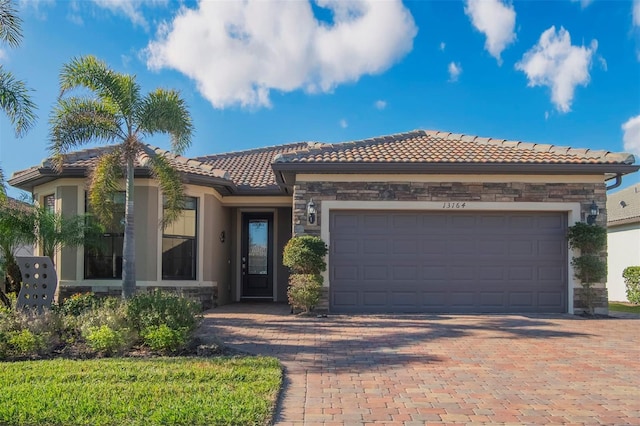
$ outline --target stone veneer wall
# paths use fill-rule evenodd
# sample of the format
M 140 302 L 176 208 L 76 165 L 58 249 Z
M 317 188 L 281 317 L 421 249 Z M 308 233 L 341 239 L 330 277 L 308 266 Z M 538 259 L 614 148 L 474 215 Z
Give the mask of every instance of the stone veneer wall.
M 159 287 L 148 286 L 142 287 L 138 286 L 137 293 L 149 292 L 158 289 L 168 292 L 174 293 L 188 298 L 201 304 L 203 310 L 211 309 L 216 306 L 217 292 L 217 287 L 169 287 L 165 286 Z M 85 293 L 92 292 L 100 297 L 112 296 L 115 297 L 120 297 L 122 293 L 122 287 L 116 286 L 109 287 L 75 286 L 58 286 L 59 296 L 58 301 L 64 300 L 74 294 L 79 293 Z
M 293 208 L 293 236 L 306 234 L 319 236 L 322 222 L 321 205 L 323 200 L 376 201 L 428 201 L 495 202 L 513 203 L 524 202 L 579 202 L 581 206 L 581 220 L 586 220 L 592 200 L 601 208 L 597 223 L 606 227 L 606 190 L 604 182 L 600 183 L 532 183 L 512 182 L 506 183 L 458 182 L 327 182 L 299 182 L 294 185 Z M 608 312 L 606 283 L 599 283 L 594 286 L 596 293 L 596 313 L 604 313 Z M 317 218 L 315 225 L 308 225 L 307 220 L 306 205 L 311 198 L 316 202 Z M 581 287 L 574 290 L 574 312 L 584 309 L 580 298 Z M 328 310 L 329 297 L 328 288 L 324 287 L 323 300 L 317 310 Z M 505 210 L 509 210 L 509 206 L 505 204 Z M 602 253 L 606 260 L 606 252 Z

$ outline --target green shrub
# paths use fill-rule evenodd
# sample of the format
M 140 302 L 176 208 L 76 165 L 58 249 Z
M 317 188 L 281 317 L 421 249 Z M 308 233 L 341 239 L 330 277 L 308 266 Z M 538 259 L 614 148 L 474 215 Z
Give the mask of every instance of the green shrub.
M 60 312 L 66 315 L 71 315 L 76 317 L 90 309 L 98 305 L 99 301 L 94 293 L 76 293 L 71 296 L 60 303 L 55 309 Z
M 625 281 L 626 291 L 626 295 L 629 302 L 636 304 L 640 304 L 640 266 L 632 266 L 625 268 L 622 275 Z
M 607 233 L 606 228 L 598 225 L 590 225 L 582 222 L 578 222 L 574 225 L 569 227 L 568 232 L 568 240 L 571 247 L 580 249 L 582 253 L 594 254 L 601 250 L 606 246 L 607 238 Z
M 288 299 L 289 303 L 292 307 L 302 309 L 305 313 L 313 310 L 320 300 L 323 280 L 322 276 L 315 274 L 292 274 L 289 278 Z
M 86 340 L 89 347 L 95 351 L 109 355 L 122 352 L 127 349 L 128 345 L 125 338 L 125 334 L 124 330 L 115 330 L 106 324 L 99 327 L 89 327 L 83 335 Z
M 27 329 L 8 333 L 7 340 L 9 351 L 16 356 L 31 356 L 36 355 L 47 348 L 44 336 L 35 334 L 31 331 Z
M 153 350 L 161 352 L 166 354 L 170 353 L 174 353 L 183 348 L 184 348 L 188 340 L 188 330 L 184 329 L 173 329 L 165 324 L 161 324 L 160 326 L 150 326 L 145 329 L 142 334 L 144 344 Z
M 184 329 L 190 332 L 197 326 L 199 318 L 200 308 L 198 304 L 183 297 L 164 292 L 160 290 L 156 290 L 146 294 L 138 294 L 128 301 L 126 315 L 131 324 L 136 331 L 141 332 L 151 327 L 158 327 L 165 324 L 170 328 L 175 330 Z
M 594 313 L 595 292 L 593 288 L 593 284 L 600 282 L 607 276 L 607 266 L 606 261 L 602 260 L 599 256 L 606 246 L 607 238 L 606 228 L 598 225 L 591 225 L 579 222 L 574 225 L 569 227 L 567 236 L 570 247 L 580 249 L 580 256 L 572 258 L 571 264 L 574 266 L 574 275 L 582 284 L 581 298 L 584 305 L 590 313 Z
M 292 237 L 285 246 L 283 253 L 283 264 L 291 269 L 293 273 L 302 274 L 318 274 L 327 269 L 324 257 L 327 253 L 328 249 L 324 241 L 318 237 L 306 235 Z
M 127 304 L 121 299 L 112 297 L 103 299 L 102 303 L 93 307 L 86 311 L 76 318 L 76 325 L 80 335 L 86 340 L 89 347 L 96 351 L 110 354 L 123 351 L 133 346 L 138 340 L 138 334 L 132 330 L 126 315 L 127 311 Z M 110 331 L 115 335 L 110 337 Z M 74 336 L 72 334 L 69 339 L 72 340 Z M 111 341 L 114 346 L 109 346 Z

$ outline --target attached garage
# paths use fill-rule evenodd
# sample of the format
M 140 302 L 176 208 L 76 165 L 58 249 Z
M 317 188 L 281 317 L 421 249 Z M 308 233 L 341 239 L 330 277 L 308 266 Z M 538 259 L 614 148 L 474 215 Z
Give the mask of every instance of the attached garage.
M 361 313 L 408 312 L 493 313 L 520 313 L 529 312 L 562 313 L 568 310 L 567 212 L 393 211 L 338 210 L 330 213 L 329 295 L 331 312 Z

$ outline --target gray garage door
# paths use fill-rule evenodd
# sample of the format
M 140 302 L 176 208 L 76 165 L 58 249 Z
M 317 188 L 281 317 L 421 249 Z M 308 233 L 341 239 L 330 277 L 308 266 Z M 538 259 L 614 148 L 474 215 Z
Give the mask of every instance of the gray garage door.
M 567 311 L 567 215 L 557 212 L 427 212 L 333 211 L 330 216 L 330 250 L 329 265 L 330 287 L 330 308 L 332 312 L 449 312 L 453 313 L 512 312 L 540 312 L 559 313 Z

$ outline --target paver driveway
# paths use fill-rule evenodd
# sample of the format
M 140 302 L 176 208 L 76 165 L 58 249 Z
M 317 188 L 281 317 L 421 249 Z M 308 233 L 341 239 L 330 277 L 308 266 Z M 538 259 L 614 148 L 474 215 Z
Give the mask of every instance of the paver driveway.
M 453 424 L 482 423 L 541 424 L 640 424 L 640 320 L 628 319 L 587 320 L 569 315 L 436 315 L 331 316 L 322 319 L 289 315 L 287 306 L 280 305 L 233 304 L 207 311 L 202 329 L 203 335 L 214 335 L 230 346 L 252 353 L 277 356 L 286 368 L 285 386 L 276 417 L 276 424 L 290 425 L 337 424 L 403 424 L 448 423 Z

